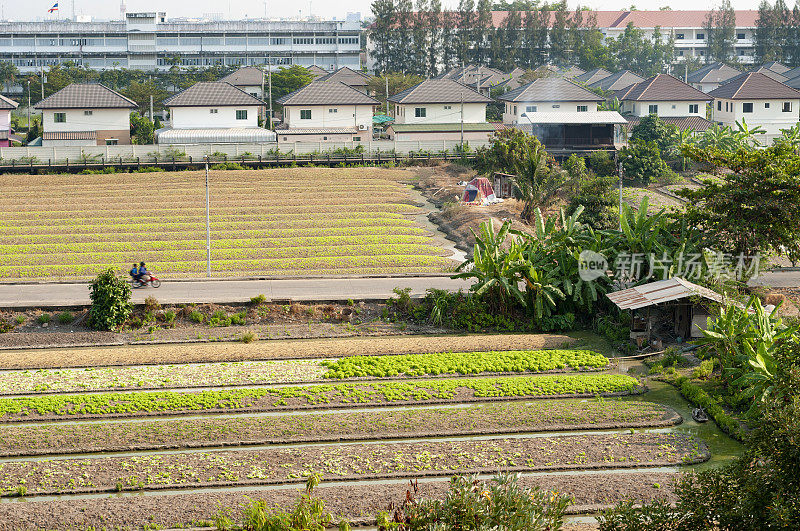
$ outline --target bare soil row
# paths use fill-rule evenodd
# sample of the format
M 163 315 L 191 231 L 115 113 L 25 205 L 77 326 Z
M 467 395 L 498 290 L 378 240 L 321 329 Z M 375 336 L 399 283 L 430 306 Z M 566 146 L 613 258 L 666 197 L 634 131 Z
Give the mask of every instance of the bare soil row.
M 222 507 L 227 507 L 237 514 L 252 500 L 265 500 L 268 506 L 287 509 L 294 506 L 301 494 L 301 488 L 284 489 L 136 496 L 78 500 L 48 501 L 28 500 L 24 503 L 0 504 L 0 529 L 37 529 L 60 530 L 87 529 L 101 525 L 109 529 L 151 526 L 159 528 L 172 528 L 210 525 Z M 522 486 L 543 488 L 564 493 L 573 497 L 573 505 L 567 511 L 592 510 L 629 499 L 646 501 L 657 498 L 676 499 L 671 487 L 676 474 L 651 472 L 632 474 L 618 473 L 524 477 L 519 481 Z M 390 503 L 401 504 L 409 487 L 408 482 L 395 484 L 332 486 L 321 485 L 315 491 L 315 497 L 324 501 L 326 509 L 335 516 L 334 523 L 344 518 L 354 524 L 374 525 L 376 513 L 386 510 Z M 418 498 L 443 498 L 447 490 L 448 481 L 419 482 Z
M 315 472 L 328 478 L 344 480 L 438 476 L 455 474 L 491 473 L 501 470 L 514 471 L 579 470 L 681 465 L 706 461 L 710 456 L 705 443 L 685 434 L 633 433 L 617 435 L 579 435 L 548 438 L 441 441 L 306 446 L 263 449 L 169 454 L 146 454 L 139 457 L 116 457 L 38 461 L 6 462 L 0 465 L 0 488 L 5 495 L 15 495 L 23 485 L 28 495 L 125 491 L 131 490 L 290 483 L 302 481 Z
M 110 451 L 126 451 L 318 442 L 352 441 L 356 440 L 498 434 L 595 429 L 608 429 L 668 426 L 680 423 L 682 418 L 673 409 L 648 402 L 582 399 L 578 400 L 545 400 L 530 402 L 472 405 L 457 409 L 437 408 L 402 410 L 319 413 L 274 416 L 216 417 L 139 421 L 134 422 L 28 425 L 0 425 L 0 456 L 56 455 Z

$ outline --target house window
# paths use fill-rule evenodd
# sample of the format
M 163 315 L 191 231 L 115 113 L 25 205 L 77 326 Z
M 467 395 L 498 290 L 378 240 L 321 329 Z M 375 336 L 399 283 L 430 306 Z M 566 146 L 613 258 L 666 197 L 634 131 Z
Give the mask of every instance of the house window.
M 311 111 L 312 110 L 309 109 L 305 110 L 301 110 L 300 113 L 300 119 L 303 120 L 310 120 L 311 118 Z
M 445 105 L 444 108 L 444 110 L 451 110 L 452 108 L 452 106 L 450 105 Z
M 218 109 L 215 109 L 213 108 L 209 110 L 210 114 L 216 114 L 218 113 Z
M 56 112 L 58 113 L 54 113 L 54 122 L 57 123 L 65 123 L 66 121 L 66 113 L 60 112 L 62 113 Z
M 726 101 L 725 104 L 725 111 L 728 112 L 729 112 L 729 102 Z
M 684 38 L 684 34 L 682 33 L 676 33 L 675 38 L 677 40 L 683 40 Z
M 792 109 L 791 102 L 783 102 L 782 111 L 783 112 L 792 112 Z
M 247 118 L 247 110 L 236 110 L 236 119 L 239 120 L 246 120 Z
M 118 139 L 109 138 L 105 140 L 105 145 L 118 145 Z
M 529 106 L 526 106 L 525 109 L 526 109 L 525 112 L 528 113 L 533 112 L 537 112 L 537 106 L 533 105 Z
M 328 137 L 327 136 L 323 136 L 323 140 L 326 141 L 328 140 Z
M 748 103 L 743 103 L 742 108 L 742 112 L 745 113 L 752 113 L 753 111 L 753 103 L 751 102 L 746 102 Z
M 690 104 L 689 107 L 689 114 L 697 114 L 699 111 L 699 105 L 697 104 Z
M 338 108 L 329 108 L 328 111 L 330 113 L 338 113 Z
M 89 116 L 93 115 L 93 111 L 91 110 L 85 110 L 84 113 L 84 115 Z
M 770 108 L 770 104 L 769 102 L 765 102 L 764 107 L 766 109 Z
M 721 111 L 722 102 L 721 101 L 717 101 L 717 110 L 720 111 Z
M 737 33 L 737 40 L 745 40 L 746 36 L 745 37 L 745 33 Z
M 516 116 L 517 112 L 517 107 L 516 104 L 513 108 L 513 114 L 515 114 Z
M 677 52 L 679 57 L 683 57 L 684 56 L 684 52 L 685 51 L 681 50 Z
M 361 141 L 361 137 L 353 137 L 353 141 L 355 142 L 359 142 Z
M 419 118 L 426 117 L 426 108 L 415 108 L 415 117 Z
M 704 40 L 705 38 L 705 37 L 704 33 L 697 33 L 696 38 L 698 40 Z
M 651 114 L 657 114 L 658 112 L 658 105 L 649 105 L 648 108 L 648 113 Z
M 584 105 L 578 105 L 576 110 L 578 111 L 576 112 L 588 112 L 588 106 Z
M 703 50 L 699 50 L 698 53 L 698 55 L 702 57 L 705 56 L 705 51 Z
M 560 104 L 559 104 L 552 105 L 552 108 L 556 109 L 560 108 Z

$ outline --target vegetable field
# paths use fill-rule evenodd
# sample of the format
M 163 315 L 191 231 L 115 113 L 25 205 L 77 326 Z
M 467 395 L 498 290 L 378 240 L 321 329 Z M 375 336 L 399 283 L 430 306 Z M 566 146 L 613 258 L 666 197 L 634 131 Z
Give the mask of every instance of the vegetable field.
M 443 272 L 453 267 L 449 255 L 414 218 L 422 211 L 412 203 L 407 187 L 399 181 L 407 175 L 402 170 L 366 168 L 298 168 L 294 169 L 210 172 L 212 272 L 217 276 L 270 275 L 327 275 Z M 33 279 L 88 278 L 109 265 L 126 272 L 132 263 L 145 260 L 153 271 L 167 277 L 192 277 L 206 273 L 205 182 L 204 172 L 150 173 L 143 179 L 154 184 L 147 192 L 130 184 L 143 182 L 142 174 L 26 176 L 3 175 L 0 207 L 0 279 Z

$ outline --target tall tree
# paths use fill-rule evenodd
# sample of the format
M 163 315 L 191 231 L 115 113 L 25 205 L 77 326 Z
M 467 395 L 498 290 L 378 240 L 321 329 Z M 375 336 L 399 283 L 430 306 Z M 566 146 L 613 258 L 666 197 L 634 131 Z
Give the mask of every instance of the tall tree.
M 413 5 L 411 0 L 396 0 L 397 19 L 397 23 L 392 30 L 396 36 L 393 51 L 394 72 L 410 73 L 414 71 L 414 56 L 411 52 L 413 48 L 414 15 L 413 10 Z
M 460 0 L 458 8 L 458 63 L 462 65 L 468 63 L 472 60 L 473 54 L 476 19 L 474 0 Z
M 734 10 L 731 5 L 729 0 L 722 0 L 722 3 L 716 8 L 709 12 L 705 21 L 704 26 L 707 41 L 706 54 L 706 62 L 730 62 L 734 59 L 736 38 L 736 15 Z
M 547 51 L 548 30 L 550 18 L 550 11 L 545 7 L 540 9 L 527 11 L 524 20 L 524 33 L 525 49 L 526 53 L 523 62 L 523 66 L 528 69 L 534 69 L 545 63 Z
M 428 18 L 427 13 L 429 5 L 427 0 L 417 0 L 416 5 L 416 11 L 413 15 L 413 29 L 412 33 L 413 41 L 413 66 L 409 71 L 425 76 L 428 76 L 428 52 L 430 45 L 430 38 L 431 32 L 428 26 Z
M 555 10 L 549 34 L 549 61 L 551 64 L 563 66 L 569 63 L 570 55 L 572 51 L 569 43 L 567 26 L 569 22 L 569 13 L 567 10 L 566 2 L 562 2 L 554 6 Z
M 758 9 L 758 18 L 756 22 L 756 29 L 754 35 L 754 49 L 756 62 L 763 62 L 777 59 L 779 51 L 775 49 L 778 45 L 777 30 L 778 22 L 775 18 L 775 13 L 772 7 L 767 0 L 762 0 Z
M 461 44 L 460 37 L 457 26 L 458 20 L 458 13 L 450 10 L 444 10 L 442 13 L 442 27 L 440 36 L 441 46 L 441 65 L 443 70 L 447 71 L 456 66 L 459 62 Z
M 429 75 L 434 76 L 438 74 L 439 66 L 443 62 L 443 34 L 444 28 L 447 23 L 442 8 L 441 0 L 431 0 L 428 6 L 427 19 L 427 26 L 429 34 L 429 42 L 427 62 L 427 71 Z
M 490 0 L 478 0 L 477 7 L 477 15 L 474 35 L 475 35 L 472 62 L 479 65 L 487 65 L 490 57 L 490 46 L 494 33 L 491 5 Z
M 396 15 L 396 8 L 394 0 L 375 0 L 371 6 L 372 12 L 375 19 L 369 32 L 374 47 L 372 52 L 375 62 L 375 69 L 379 72 L 387 72 L 394 69 L 393 61 L 394 49 L 394 29 L 397 22 Z

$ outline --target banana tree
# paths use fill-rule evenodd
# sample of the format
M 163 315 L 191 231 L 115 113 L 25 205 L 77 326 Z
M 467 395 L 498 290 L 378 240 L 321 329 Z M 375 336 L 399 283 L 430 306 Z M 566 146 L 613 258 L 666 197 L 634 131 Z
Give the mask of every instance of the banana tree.
M 761 126 L 751 127 L 747 124 L 745 119 L 742 118 L 741 122 L 736 121 L 737 129 L 733 134 L 736 145 L 739 148 L 750 150 L 754 149 L 762 145 L 755 136 L 758 135 L 762 135 L 766 133 L 765 129 Z
M 530 264 L 521 270 L 522 277 L 525 283 L 527 303 L 526 306 L 538 322 L 545 317 L 549 317 L 557 306 L 557 300 L 565 298 L 563 292 L 555 285 L 558 281 L 556 271 L 543 269 L 538 269 Z
M 682 164 L 682 171 L 686 171 L 687 163 L 687 159 L 683 154 L 683 148 L 686 146 L 693 145 L 697 143 L 696 131 L 692 128 L 682 129 L 676 128 L 670 140 L 670 148 L 668 151 L 667 156 L 672 157 L 680 157 Z

